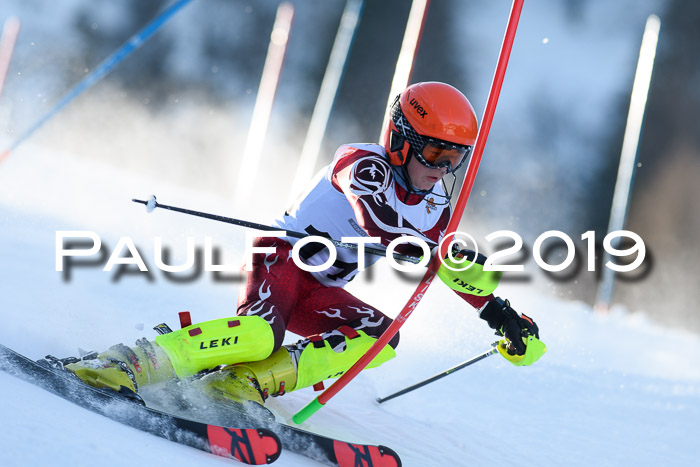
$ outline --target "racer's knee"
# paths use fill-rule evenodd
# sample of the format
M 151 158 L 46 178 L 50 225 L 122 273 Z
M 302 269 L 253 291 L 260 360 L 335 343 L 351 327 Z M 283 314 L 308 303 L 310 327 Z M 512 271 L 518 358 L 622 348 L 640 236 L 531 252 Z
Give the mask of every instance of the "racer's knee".
M 257 301 L 259 302 L 249 302 L 239 307 L 237 311 L 237 316 L 258 316 L 265 320 L 270 326 L 274 338 L 272 352 L 276 351 L 281 347 L 284 340 L 286 330 L 286 326 L 281 313 L 277 309 L 274 305 L 266 302 Z
M 255 361 L 265 359 L 274 351 L 274 333 L 269 323 L 259 316 L 239 316 L 234 318 L 226 318 L 203 322 L 191 325 L 176 331 L 161 335 L 156 338 L 156 342 L 168 356 L 178 377 L 182 378 L 190 376 L 202 370 L 213 368 L 222 365 L 239 363 L 245 361 Z

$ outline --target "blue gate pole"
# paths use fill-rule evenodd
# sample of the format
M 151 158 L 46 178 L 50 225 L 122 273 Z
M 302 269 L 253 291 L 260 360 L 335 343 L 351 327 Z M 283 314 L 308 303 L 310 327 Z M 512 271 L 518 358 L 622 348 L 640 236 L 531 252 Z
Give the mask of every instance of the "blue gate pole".
M 106 75 L 118 64 L 148 39 L 169 19 L 184 6 L 193 0 L 178 0 L 161 13 L 140 31 L 135 34 L 121 47 L 101 63 L 89 74 L 76 85 L 48 112 L 26 130 L 7 148 L 0 155 L 0 162 L 4 159 L 26 139 L 76 97 L 99 81 Z

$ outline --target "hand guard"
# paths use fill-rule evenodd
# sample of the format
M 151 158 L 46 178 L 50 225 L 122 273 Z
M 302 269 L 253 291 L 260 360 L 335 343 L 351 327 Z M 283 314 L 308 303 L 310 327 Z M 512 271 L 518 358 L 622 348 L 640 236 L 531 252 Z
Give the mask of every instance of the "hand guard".
M 503 349 L 499 348 L 500 353 L 515 365 L 529 365 L 541 357 L 546 351 L 546 347 L 539 340 L 539 329 L 532 319 L 523 314 L 519 314 L 510 307 L 509 301 L 496 297 L 488 303 L 480 313 L 480 318 L 484 319 L 492 329 L 496 329 L 496 334 L 506 338 L 508 345 Z M 513 358 L 510 358 L 503 353 L 504 351 Z M 521 358 L 515 356 L 526 356 Z

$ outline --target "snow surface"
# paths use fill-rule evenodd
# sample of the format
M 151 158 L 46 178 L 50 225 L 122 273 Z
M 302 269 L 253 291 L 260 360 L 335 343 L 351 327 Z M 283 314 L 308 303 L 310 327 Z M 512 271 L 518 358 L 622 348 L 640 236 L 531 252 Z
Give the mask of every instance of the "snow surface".
M 435 284 L 402 330 L 398 357 L 379 368 L 364 372 L 303 427 L 349 440 L 384 444 L 397 450 L 406 466 L 488 466 L 507 463 L 524 466 L 591 465 L 694 465 L 700 455 L 697 428 L 700 417 L 700 369 L 694 357 L 700 353 L 699 336 L 660 327 L 639 314 L 630 315 L 618 308 L 608 315 L 594 315 L 586 305 L 553 298 L 509 283 L 500 294 L 511 299 L 515 307 L 536 317 L 549 351 L 534 367 L 515 368 L 496 355 L 409 394 L 380 405 L 374 401 L 461 362 L 487 349 L 495 338 L 487 327 L 441 284 Z M 101 350 L 117 342 L 133 343 L 139 336 L 156 337 L 150 327 L 164 321 L 176 327 L 178 311 L 190 310 L 195 321 L 233 315 L 240 280 L 228 272 L 229 282 L 214 282 L 210 273 L 185 284 L 171 283 L 153 264 L 153 238 L 160 235 L 174 251 L 173 264 L 184 260 L 185 238 L 192 235 L 200 247 L 207 235 L 223 250 L 223 264 L 235 265 L 244 248 L 244 229 L 161 210 L 150 212 L 129 200 L 157 194 L 159 202 L 233 216 L 236 210 L 223 199 L 193 192 L 61 154 L 50 153 L 27 144 L 0 167 L 0 308 L 2 315 L 0 342 L 31 357 L 76 355 L 78 349 Z M 10 375 L 0 372 L 0 449 L 2 466 L 69 465 L 224 465 L 232 462 L 151 436 L 89 412 Z M 144 274 L 103 273 L 102 264 L 73 269 L 70 282 L 55 270 L 55 234 L 57 230 L 91 230 L 112 250 L 123 235 L 132 238 L 152 272 L 150 282 Z M 397 313 L 415 286 L 381 264 L 350 285 L 354 293 L 392 315 Z M 282 417 L 289 417 L 315 396 L 308 388 L 269 402 Z M 303 457 L 284 451 L 277 466 L 307 466 L 316 464 Z

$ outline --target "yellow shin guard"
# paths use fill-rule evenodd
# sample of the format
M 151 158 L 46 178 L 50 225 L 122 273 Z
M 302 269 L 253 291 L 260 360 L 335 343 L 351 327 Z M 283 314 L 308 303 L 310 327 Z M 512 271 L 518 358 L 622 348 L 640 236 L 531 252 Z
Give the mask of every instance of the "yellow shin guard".
M 213 393 L 239 402 L 249 400 L 262 404 L 269 395 L 276 396 L 318 383 L 326 379 L 339 377 L 353 365 L 373 344 L 377 340 L 362 331 L 351 330 L 345 338 L 345 349 L 339 352 L 335 351 L 327 341 L 319 339 L 311 340 L 300 353 L 296 364 L 292 355 L 296 355 L 294 347 L 282 347 L 264 360 L 228 366 L 219 371 L 205 376 L 202 381 Z M 393 348 L 386 346 L 374 360 L 369 364 L 368 368 L 376 367 L 396 356 Z
M 334 350 L 327 340 L 313 340 L 304 348 L 299 357 L 297 376 L 297 383 L 294 389 L 310 386 L 327 379 L 341 377 L 378 339 L 369 336 L 363 331 L 356 331 L 349 328 L 345 333 L 345 348 L 339 352 Z M 374 368 L 395 357 L 396 353 L 393 348 L 387 345 L 381 351 L 370 363 L 366 368 Z
M 203 370 L 212 369 L 222 365 L 229 365 L 248 361 L 265 359 L 272 351 L 274 340 L 272 329 L 264 319 L 256 316 L 243 316 L 209 321 L 189 326 L 179 330 L 158 336 L 153 344 L 142 338 L 134 348 L 119 344 L 93 358 L 66 365 L 67 369 L 75 374 L 86 383 L 96 387 L 107 387 L 117 391 L 123 386 L 137 393 L 140 386 L 178 378 L 187 378 Z
M 155 341 L 167 354 L 178 377 L 185 378 L 207 369 L 211 369 L 221 365 L 228 365 L 265 359 L 271 354 L 274 347 L 274 335 L 271 327 L 264 319 L 257 316 L 238 316 L 240 317 L 219 319 L 191 325 L 176 331 L 158 336 Z

